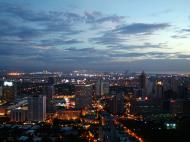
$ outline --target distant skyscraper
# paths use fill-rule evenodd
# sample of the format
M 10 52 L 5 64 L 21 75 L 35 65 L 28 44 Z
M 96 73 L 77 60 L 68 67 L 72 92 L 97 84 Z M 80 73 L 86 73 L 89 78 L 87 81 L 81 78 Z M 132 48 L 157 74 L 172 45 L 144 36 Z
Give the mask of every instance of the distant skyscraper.
M 105 81 L 102 81 L 101 86 L 101 95 L 108 95 L 109 93 L 109 82 Z
M 154 82 L 151 80 L 147 80 L 147 95 L 151 95 L 152 97 L 153 92 Z
M 93 90 L 92 85 L 76 85 L 75 88 L 75 98 L 76 96 L 75 100 L 76 99 L 75 103 L 75 107 L 78 109 L 87 108 L 91 107 L 92 103 L 92 98 Z
M 100 78 L 96 83 L 96 96 L 101 96 L 110 94 L 109 93 L 109 82 L 101 80 Z
M 139 77 L 139 83 L 141 91 L 141 95 L 147 95 L 147 77 L 144 71 L 143 71 Z
M 182 83 L 178 86 L 178 93 L 180 98 L 188 98 L 188 88 L 186 84 Z
M 0 99 L 3 95 L 3 89 L 1 85 L 0 88 Z
M 54 85 L 50 86 L 44 86 L 43 89 L 43 95 L 47 96 L 46 97 L 46 112 L 48 113 L 53 112 L 54 108 L 53 107 L 52 98 L 55 92 L 54 89 Z
M 111 113 L 117 115 L 115 114 L 120 114 L 124 113 L 125 109 L 124 111 L 124 98 L 123 93 L 118 93 L 120 94 L 113 95 L 109 102 L 109 108 L 108 108 Z
M 96 90 L 96 96 L 101 96 L 101 80 L 99 79 L 96 83 L 96 88 L 95 86 Z
M 31 121 L 45 121 L 46 117 L 46 96 L 40 95 L 39 96 L 37 95 L 33 96 L 28 98 L 28 120 Z
M 155 88 L 155 97 L 158 98 L 163 98 L 164 93 L 163 82 L 164 81 L 156 81 Z
M 3 92 L 2 96 L 4 100 L 9 101 L 13 101 L 14 100 L 16 96 L 16 91 L 17 93 L 16 89 L 16 86 L 12 83 L 14 82 L 9 82 L 5 81 L 4 84 L 3 88 Z

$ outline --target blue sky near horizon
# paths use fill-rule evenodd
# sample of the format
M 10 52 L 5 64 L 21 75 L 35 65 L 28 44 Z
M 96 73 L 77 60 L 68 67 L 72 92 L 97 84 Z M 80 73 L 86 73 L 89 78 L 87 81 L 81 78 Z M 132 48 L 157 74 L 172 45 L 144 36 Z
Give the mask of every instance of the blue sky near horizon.
M 120 71 L 125 70 L 138 71 L 142 70 L 149 71 L 190 71 L 190 17 L 189 0 L 167 0 L 163 1 L 155 0 L 81 0 L 12 0 L 0 0 L 0 68 L 27 70 L 39 70 L 43 69 L 56 70 L 90 69 L 95 70 L 110 71 Z

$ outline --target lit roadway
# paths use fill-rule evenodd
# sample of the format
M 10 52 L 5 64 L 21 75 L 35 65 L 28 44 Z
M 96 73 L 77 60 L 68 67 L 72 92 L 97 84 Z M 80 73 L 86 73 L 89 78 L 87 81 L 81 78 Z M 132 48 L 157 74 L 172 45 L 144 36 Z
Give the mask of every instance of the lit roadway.
M 142 117 L 138 117 L 133 115 L 129 115 L 126 117 L 127 116 L 122 116 L 119 118 L 115 120 L 114 121 L 115 124 L 118 124 L 123 127 L 125 133 L 126 133 L 131 136 L 136 138 L 139 142 L 144 142 L 144 140 L 139 136 L 137 135 L 139 134 L 137 134 L 122 124 L 119 120 L 120 119 L 124 119 L 125 120 L 129 119 L 140 120 L 138 119 L 142 120 Z M 103 107 L 100 103 L 99 101 L 95 102 L 97 103 L 96 106 L 97 112 L 101 111 L 102 109 L 104 111 Z
M 124 132 L 131 136 L 136 138 L 139 142 L 144 142 L 144 140 L 139 136 L 137 135 L 139 134 L 137 134 L 125 126 L 118 120 L 119 118 L 115 120 L 114 119 L 114 123 L 120 125 L 124 130 Z M 122 117 L 121 117 L 122 119 L 124 118 Z M 125 118 L 125 120 L 126 120 L 126 119 Z

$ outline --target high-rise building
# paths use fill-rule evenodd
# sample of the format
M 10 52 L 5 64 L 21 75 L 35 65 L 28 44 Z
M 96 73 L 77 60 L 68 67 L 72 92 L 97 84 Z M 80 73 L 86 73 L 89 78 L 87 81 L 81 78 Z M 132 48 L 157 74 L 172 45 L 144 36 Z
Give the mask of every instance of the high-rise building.
M 135 98 L 131 100 L 130 111 L 131 114 L 139 115 L 143 115 L 147 116 L 152 114 L 161 112 L 160 103 L 159 99 L 155 100 L 148 100 L 144 99 L 141 97 L 137 98 Z
M 143 71 L 139 77 L 139 83 L 141 91 L 141 95 L 147 95 L 147 77 L 144 71 Z
M 5 81 L 4 83 L 3 90 L 2 98 L 7 101 L 13 101 L 14 100 L 16 96 L 16 91 L 17 93 L 16 88 L 16 86 L 12 83 L 14 82 L 9 82 Z
M 182 99 L 178 99 L 174 100 L 170 100 L 170 112 L 174 114 L 188 114 L 189 116 L 190 112 L 190 108 L 189 110 L 190 106 L 190 100 Z
M 113 95 L 110 100 L 109 103 L 109 108 L 108 108 L 111 113 L 117 115 L 124 113 L 125 109 L 124 111 L 124 98 L 123 93 L 118 93 L 120 94 Z
M 109 82 L 99 79 L 96 83 L 96 96 L 101 96 L 110 94 L 109 93 Z
M 56 84 L 57 80 L 55 77 L 49 77 L 48 80 L 48 84 L 52 85 Z
M 46 96 L 40 95 L 35 95 L 33 96 L 28 98 L 28 120 L 31 121 L 45 121 L 46 117 Z
M 75 88 L 75 107 L 78 109 L 88 108 L 91 107 L 92 103 L 92 99 L 93 89 L 91 84 L 87 85 L 76 85 Z
M 74 95 L 75 87 L 73 84 L 68 83 L 64 83 L 62 84 L 58 84 L 54 85 L 54 94 L 59 96 L 63 96 L 61 95 L 65 96 L 69 96 Z
M 101 96 L 106 95 L 110 94 L 109 93 L 109 82 L 105 81 L 102 81 L 101 86 Z
M 27 110 L 21 109 L 13 109 L 15 110 L 11 110 L 10 117 L 11 115 L 11 121 L 16 122 L 23 122 L 27 120 Z
M 3 94 L 3 89 L 1 85 L 0 87 L 0 98 L 2 98 Z
M 147 95 L 153 96 L 152 95 L 153 93 L 154 81 L 150 80 L 147 80 Z
M 101 80 L 100 79 L 96 82 L 95 86 L 96 90 L 96 96 L 101 96 Z
M 54 111 L 54 105 L 52 101 L 52 98 L 54 94 L 54 86 L 53 85 L 51 86 L 44 86 L 43 89 L 43 95 L 47 96 L 46 97 L 46 109 L 47 113 L 50 113 Z
M 188 88 L 186 84 L 182 83 L 178 86 L 178 92 L 176 93 L 178 93 L 180 98 L 188 98 Z
M 155 86 L 155 98 L 163 98 L 164 92 L 164 90 L 163 81 L 157 80 Z
M 110 93 L 108 93 L 112 96 L 113 95 L 120 94 L 124 94 L 124 96 L 125 96 L 129 95 L 134 94 L 134 88 L 130 87 L 118 86 L 111 86 L 110 89 Z

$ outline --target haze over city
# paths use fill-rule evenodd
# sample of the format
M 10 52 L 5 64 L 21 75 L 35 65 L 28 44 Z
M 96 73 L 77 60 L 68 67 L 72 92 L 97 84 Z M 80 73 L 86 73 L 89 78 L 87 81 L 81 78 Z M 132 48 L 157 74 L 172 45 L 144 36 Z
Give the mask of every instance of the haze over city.
M 140 71 L 144 70 L 148 72 L 190 72 L 190 48 L 189 50 L 190 43 L 189 39 L 190 33 L 190 11 L 189 7 L 190 3 L 188 0 L 170 0 L 164 1 L 140 0 L 98 0 L 94 1 L 90 0 L 34 0 L 30 1 L 22 0 L 0 0 L 0 68 L 14 70 L 34 71 L 44 69 L 55 71 L 60 70 L 88 69 L 102 71 L 122 71 L 126 70 L 135 71 Z

